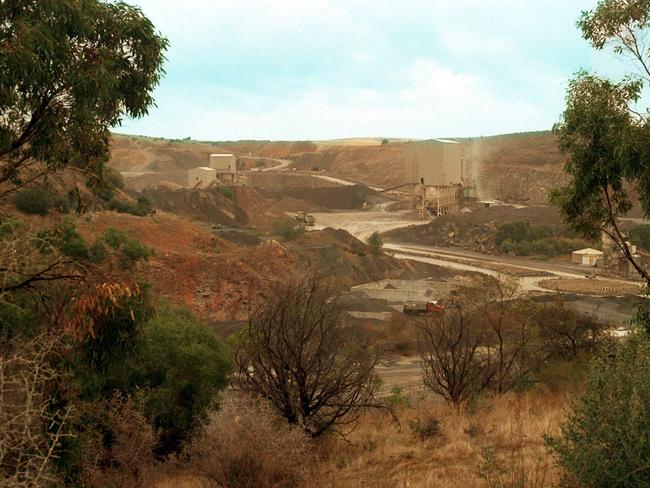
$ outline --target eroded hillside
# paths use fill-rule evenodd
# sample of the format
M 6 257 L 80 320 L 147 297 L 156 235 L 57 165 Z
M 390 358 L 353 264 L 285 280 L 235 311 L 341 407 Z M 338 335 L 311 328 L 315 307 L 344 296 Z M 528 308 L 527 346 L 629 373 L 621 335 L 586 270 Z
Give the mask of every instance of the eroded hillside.
M 357 140 L 320 142 L 246 141 L 206 143 L 202 142 L 167 140 L 115 135 L 113 140 L 111 165 L 123 173 L 129 186 L 138 189 L 166 183 L 172 186 L 185 184 L 186 170 L 196 166 L 205 165 L 211 152 L 233 152 L 238 155 L 240 168 L 244 170 L 269 168 L 281 161 L 290 161 L 291 175 L 313 172 L 361 183 L 386 188 L 398 185 L 405 181 L 405 163 L 403 151 L 409 141 L 393 141 L 383 145 L 378 141 L 363 141 Z M 566 158 L 558 151 L 555 136 L 549 132 L 537 132 L 465 139 L 457 139 L 462 143 L 465 162 L 465 172 L 477 185 L 479 197 L 504 201 L 537 204 L 547 204 L 548 191 L 567 181 L 562 169 Z

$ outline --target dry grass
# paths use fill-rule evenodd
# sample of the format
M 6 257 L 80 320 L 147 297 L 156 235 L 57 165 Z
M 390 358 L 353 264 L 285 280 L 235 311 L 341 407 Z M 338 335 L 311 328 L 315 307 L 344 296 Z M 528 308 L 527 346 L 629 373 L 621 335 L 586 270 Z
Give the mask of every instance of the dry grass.
M 545 448 L 542 438 L 543 434 L 557 434 L 562 421 L 568 396 L 564 393 L 539 392 L 513 393 L 495 398 L 485 398 L 472 408 L 458 411 L 431 396 L 411 399 L 411 405 L 398 410 L 399 426 L 389 417 L 377 412 L 369 412 L 362 420 L 355 432 L 345 440 L 332 436 L 318 440 L 316 450 L 319 460 L 308 488 L 466 488 L 475 487 L 498 488 L 540 488 L 554 485 L 559 478 L 552 458 Z M 410 421 L 417 418 L 424 420 L 432 416 L 440 420 L 440 435 L 422 442 L 409 428 Z M 200 478 L 181 474 L 161 481 L 156 488 L 182 487 L 195 488 L 207 486 Z
M 543 443 L 542 435 L 557 433 L 564 411 L 565 397 L 554 393 L 529 393 L 511 394 L 498 398 L 484 400 L 471 411 L 457 411 L 445 404 L 430 398 L 415 400 L 412 406 L 399 411 L 401 428 L 376 414 L 368 415 L 348 443 L 331 439 L 327 445 L 321 445 L 322 461 L 318 486 L 336 488 L 384 487 L 407 487 L 411 488 L 484 486 L 491 487 L 533 487 L 550 486 L 557 478 L 552 460 Z M 430 415 L 440 420 L 441 432 L 439 437 L 423 442 L 413 435 L 408 427 L 409 420 L 416 418 L 426 419 Z

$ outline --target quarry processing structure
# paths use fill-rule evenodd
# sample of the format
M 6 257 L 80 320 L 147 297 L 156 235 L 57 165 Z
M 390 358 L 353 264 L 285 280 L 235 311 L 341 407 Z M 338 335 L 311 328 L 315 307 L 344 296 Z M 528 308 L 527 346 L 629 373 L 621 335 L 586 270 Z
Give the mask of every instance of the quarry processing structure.
M 441 215 L 459 212 L 463 201 L 464 183 L 463 175 L 464 171 L 461 150 L 461 144 L 455 141 L 438 139 L 427 141 L 411 143 L 405 149 L 407 185 L 412 185 L 412 205 L 417 210 L 420 220 Z
M 204 166 L 193 168 L 188 171 L 188 188 L 201 187 L 206 187 L 213 183 L 218 182 L 225 184 L 235 184 L 237 179 L 236 158 L 235 154 L 211 154 L 209 157 L 209 166 Z

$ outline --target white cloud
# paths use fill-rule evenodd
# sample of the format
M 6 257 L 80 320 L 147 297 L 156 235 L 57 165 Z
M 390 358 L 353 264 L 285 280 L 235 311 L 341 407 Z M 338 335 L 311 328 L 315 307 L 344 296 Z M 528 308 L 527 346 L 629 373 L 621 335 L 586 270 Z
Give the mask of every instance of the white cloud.
M 310 90 L 268 103 L 262 98 L 248 100 L 239 107 L 234 108 L 231 100 L 228 108 L 191 106 L 191 101 L 185 101 L 177 110 L 190 110 L 193 118 L 173 128 L 173 133 L 163 135 L 190 135 L 195 138 L 209 140 L 237 139 L 242 137 L 262 139 L 318 139 L 351 136 L 384 136 L 421 138 L 478 135 L 549 128 L 554 121 L 548 118 L 546 107 L 516 100 L 503 99 L 486 89 L 487 84 L 479 77 L 446 69 L 429 60 L 420 59 L 413 63 L 403 76 L 403 88 L 391 93 L 364 89 L 340 89 L 325 87 Z M 151 121 L 154 126 L 174 117 L 173 108 L 165 107 L 153 114 Z M 246 93 L 234 94 L 229 95 L 246 98 Z

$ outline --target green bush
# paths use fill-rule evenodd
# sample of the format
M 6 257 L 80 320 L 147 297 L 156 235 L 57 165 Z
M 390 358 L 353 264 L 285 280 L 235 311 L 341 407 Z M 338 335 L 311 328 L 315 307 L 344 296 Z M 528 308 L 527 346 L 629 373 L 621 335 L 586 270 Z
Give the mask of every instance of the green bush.
M 514 243 L 521 243 L 527 241 L 533 241 L 548 237 L 551 235 L 551 231 L 546 228 L 533 225 L 527 221 L 512 221 L 503 223 L 497 230 L 495 237 L 495 242 L 497 246 L 501 246 L 501 243 L 506 240 L 510 240 Z
M 282 220 L 277 220 L 272 223 L 272 234 L 281 238 L 285 240 L 292 240 L 297 238 L 304 234 L 305 230 L 305 226 L 301 223 L 288 219 L 284 219 Z
M 101 263 L 107 260 L 108 254 L 106 247 L 103 242 L 98 238 L 92 245 L 89 249 L 89 257 L 91 262 L 97 263 Z
M 546 439 L 558 461 L 565 471 L 563 486 L 599 488 L 611 487 L 630 488 L 650 485 L 650 342 L 645 332 L 636 332 L 608 354 L 603 354 L 593 362 L 584 395 L 574 404 L 561 430 L 562 437 Z
M 367 244 L 372 248 L 372 252 L 376 255 L 380 253 L 383 246 L 383 239 L 380 233 L 375 230 L 366 240 Z
M 646 250 L 650 250 L 650 224 L 643 224 L 635 227 L 629 231 L 629 238 L 631 243 L 640 247 Z
M 220 193 L 224 196 L 232 201 L 234 201 L 235 195 L 234 191 L 232 189 L 225 187 L 218 187 L 217 190 Z
M 121 268 L 126 269 L 140 260 L 146 260 L 154 254 L 152 249 L 144 245 L 138 240 L 129 238 L 127 241 L 122 244 L 118 258 L 119 263 Z
M 146 260 L 154 254 L 153 250 L 136 239 L 128 236 L 125 232 L 112 228 L 107 228 L 104 233 L 103 239 L 106 244 L 119 252 L 118 257 L 118 262 L 121 268 L 125 269 L 141 260 Z
M 117 249 L 130 239 L 128 235 L 124 232 L 113 228 L 107 228 L 103 235 L 103 239 L 111 248 Z
M 515 242 L 508 238 L 501 242 L 499 249 L 504 253 L 522 256 L 541 256 L 552 257 L 558 255 L 567 255 L 574 251 L 588 246 L 590 243 L 577 239 L 570 239 L 555 237 L 547 237 L 530 241 Z
M 151 203 L 147 197 L 140 195 L 137 199 L 135 204 L 123 201 L 116 198 L 112 198 L 109 203 L 109 209 L 116 211 L 119 213 L 126 213 L 137 216 L 144 216 L 149 215 L 152 211 Z
M 130 378 L 129 382 L 132 388 L 140 388 L 144 391 L 146 412 L 155 428 L 161 431 L 161 453 L 167 453 L 178 449 L 180 442 L 188 438 L 204 417 L 207 409 L 213 404 L 216 395 L 227 383 L 230 363 L 223 345 L 206 324 L 201 322 L 187 310 L 164 308 L 144 325 L 139 345 L 128 367 Z
M 29 187 L 31 188 L 26 188 L 16 193 L 13 199 L 14 204 L 18 210 L 24 213 L 29 214 L 45 216 L 48 212 L 52 205 L 52 198 L 45 189 Z
M 56 233 L 55 245 L 63 255 L 73 258 L 80 259 L 90 259 L 90 252 L 87 243 L 77 231 L 73 221 L 66 218 L 66 219 L 62 221 Z

